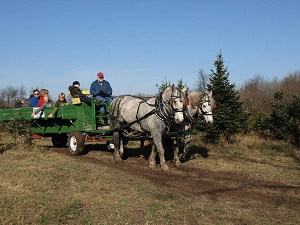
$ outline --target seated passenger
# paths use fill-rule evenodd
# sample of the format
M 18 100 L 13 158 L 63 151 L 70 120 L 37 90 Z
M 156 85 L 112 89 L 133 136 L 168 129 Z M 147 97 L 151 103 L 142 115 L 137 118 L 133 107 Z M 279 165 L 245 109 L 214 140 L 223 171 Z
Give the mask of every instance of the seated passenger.
M 60 93 L 58 97 L 58 102 L 57 100 L 54 106 L 54 110 L 50 113 L 48 117 L 50 118 L 53 117 L 54 114 L 56 114 L 60 106 L 67 105 L 68 105 L 67 101 L 66 100 L 65 95 L 64 93 Z
M 15 104 L 15 108 L 29 107 L 29 103 L 28 105 L 29 101 L 29 100 L 25 98 L 22 98 L 21 101 L 16 102 Z
M 77 81 L 74 81 L 73 84 L 73 86 L 69 86 L 69 90 L 72 97 L 74 98 L 79 97 L 81 102 L 88 103 L 86 104 L 91 104 L 91 97 L 90 99 L 87 95 L 83 94 L 79 87 L 80 85 L 81 84 Z
M 44 101 L 44 97 L 47 96 L 48 98 L 49 92 L 47 89 L 42 89 L 40 95 L 41 95 L 38 102 L 37 106 L 39 107 L 43 105 Z
M 49 95 L 45 95 L 44 97 L 44 101 L 42 105 L 43 106 L 41 106 L 33 112 L 32 112 L 31 116 L 33 117 L 40 112 L 44 110 L 47 106 L 51 106 L 51 101 L 48 96 Z
M 36 107 L 38 106 L 38 102 L 40 98 L 40 93 L 38 89 L 34 89 L 33 91 L 32 98 L 30 100 L 30 106 L 32 107 Z

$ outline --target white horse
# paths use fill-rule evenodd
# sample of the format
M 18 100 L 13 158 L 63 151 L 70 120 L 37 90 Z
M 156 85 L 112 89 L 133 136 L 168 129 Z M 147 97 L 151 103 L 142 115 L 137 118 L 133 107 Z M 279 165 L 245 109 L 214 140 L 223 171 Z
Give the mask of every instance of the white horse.
M 212 112 L 215 105 L 215 101 L 212 95 L 212 91 L 193 91 L 188 93 L 187 97 L 187 101 L 185 111 L 184 110 L 185 117 L 184 121 L 180 124 L 175 124 L 171 127 L 170 131 L 177 132 L 178 134 L 193 130 L 192 129 L 200 117 L 204 117 L 206 123 L 213 123 L 213 117 Z M 180 166 L 181 164 L 180 160 L 185 160 L 186 154 L 189 152 L 191 139 L 191 134 L 187 134 L 180 138 L 175 139 L 175 142 L 171 142 L 167 143 L 170 144 L 174 150 L 174 156 L 175 166 Z M 152 155 L 151 157 L 156 157 Z
M 113 133 L 114 139 L 114 157 L 115 161 L 120 161 L 123 153 L 122 146 L 119 145 L 122 144 L 122 134 L 125 132 L 129 133 L 132 132 L 138 132 L 150 134 L 153 140 L 152 152 L 158 153 L 160 160 L 160 165 L 162 170 L 168 170 L 168 167 L 165 163 L 164 149 L 162 142 L 162 138 L 169 126 L 174 123 L 179 124 L 185 119 L 183 114 L 184 108 L 185 94 L 178 88 L 173 85 L 173 86 L 167 88 L 155 97 L 146 100 L 128 95 L 119 96 L 114 99 L 110 106 L 109 112 L 110 116 L 110 124 L 112 129 L 117 130 Z M 157 166 L 155 160 L 149 160 L 149 165 L 152 169 Z

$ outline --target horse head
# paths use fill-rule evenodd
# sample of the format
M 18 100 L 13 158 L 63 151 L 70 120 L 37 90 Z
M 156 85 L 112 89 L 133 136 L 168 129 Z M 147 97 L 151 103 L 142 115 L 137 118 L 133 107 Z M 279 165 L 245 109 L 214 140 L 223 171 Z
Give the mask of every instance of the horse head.
M 201 113 L 203 115 L 206 122 L 207 123 L 213 123 L 213 117 L 212 112 L 215 106 L 215 101 L 212 95 L 212 91 L 204 91 L 204 94 L 202 100 L 200 104 L 201 104 L 199 108 L 198 113 L 199 114 Z
M 202 92 L 198 91 L 191 91 L 193 92 L 189 92 L 187 97 L 188 101 L 186 105 L 186 109 L 185 113 L 187 118 L 192 121 L 201 116 L 203 116 L 206 122 L 209 123 L 213 123 L 213 120 L 212 111 L 215 105 L 215 100 L 214 100 L 212 95 L 212 91 L 206 91 Z
M 174 122 L 178 124 L 179 124 L 183 121 L 184 117 L 183 113 L 184 109 L 184 103 L 185 97 L 184 92 L 183 92 L 177 87 L 173 85 L 164 90 L 161 95 L 163 105 L 165 106 L 165 109 L 163 110 L 168 117 Z

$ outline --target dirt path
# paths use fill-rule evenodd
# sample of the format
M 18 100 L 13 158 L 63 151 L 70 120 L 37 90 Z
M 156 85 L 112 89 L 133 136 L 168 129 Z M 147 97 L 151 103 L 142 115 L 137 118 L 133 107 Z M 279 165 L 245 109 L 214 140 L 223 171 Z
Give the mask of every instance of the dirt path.
M 156 171 L 149 168 L 146 159 L 139 157 L 130 157 L 123 163 L 115 163 L 112 159 L 112 153 L 107 151 L 95 152 L 80 156 L 72 156 L 67 149 L 55 149 L 51 148 L 50 150 L 60 154 L 63 154 L 84 162 L 108 167 L 110 171 L 122 172 L 130 176 L 134 176 L 148 179 L 152 183 L 161 188 L 167 190 L 172 190 L 187 197 L 201 195 L 206 195 L 209 199 L 214 200 L 222 198 L 230 199 L 238 201 L 242 199 L 244 201 L 256 201 L 264 204 L 268 203 L 293 209 L 298 208 L 300 204 L 300 186 L 293 186 L 284 184 L 279 182 L 259 180 L 243 174 L 234 172 L 216 172 L 204 169 L 194 168 L 184 164 L 177 169 L 173 164 L 169 163 L 170 170 L 167 172 L 161 172 L 158 166 Z M 100 159 L 97 155 L 101 155 Z

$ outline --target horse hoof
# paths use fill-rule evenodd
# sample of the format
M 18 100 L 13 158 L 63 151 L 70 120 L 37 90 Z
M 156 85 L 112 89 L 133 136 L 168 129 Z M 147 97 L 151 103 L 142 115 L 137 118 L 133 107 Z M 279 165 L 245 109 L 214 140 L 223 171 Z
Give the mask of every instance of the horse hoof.
M 161 165 L 161 170 L 164 171 L 168 171 L 169 169 L 169 168 L 166 164 L 162 164 L 164 165 Z
M 108 150 L 114 150 L 115 148 L 114 144 L 109 144 L 107 147 Z
M 122 157 L 121 159 L 120 155 L 113 155 L 115 163 L 116 162 L 118 162 L 122 161 Z
M 180 167 L 182 165 L 181 162 L 175 162 L 175 167 Z
M 149 167 L 154 170 L 156 169 L 156 165 L 154 164 L 149 164 Z

